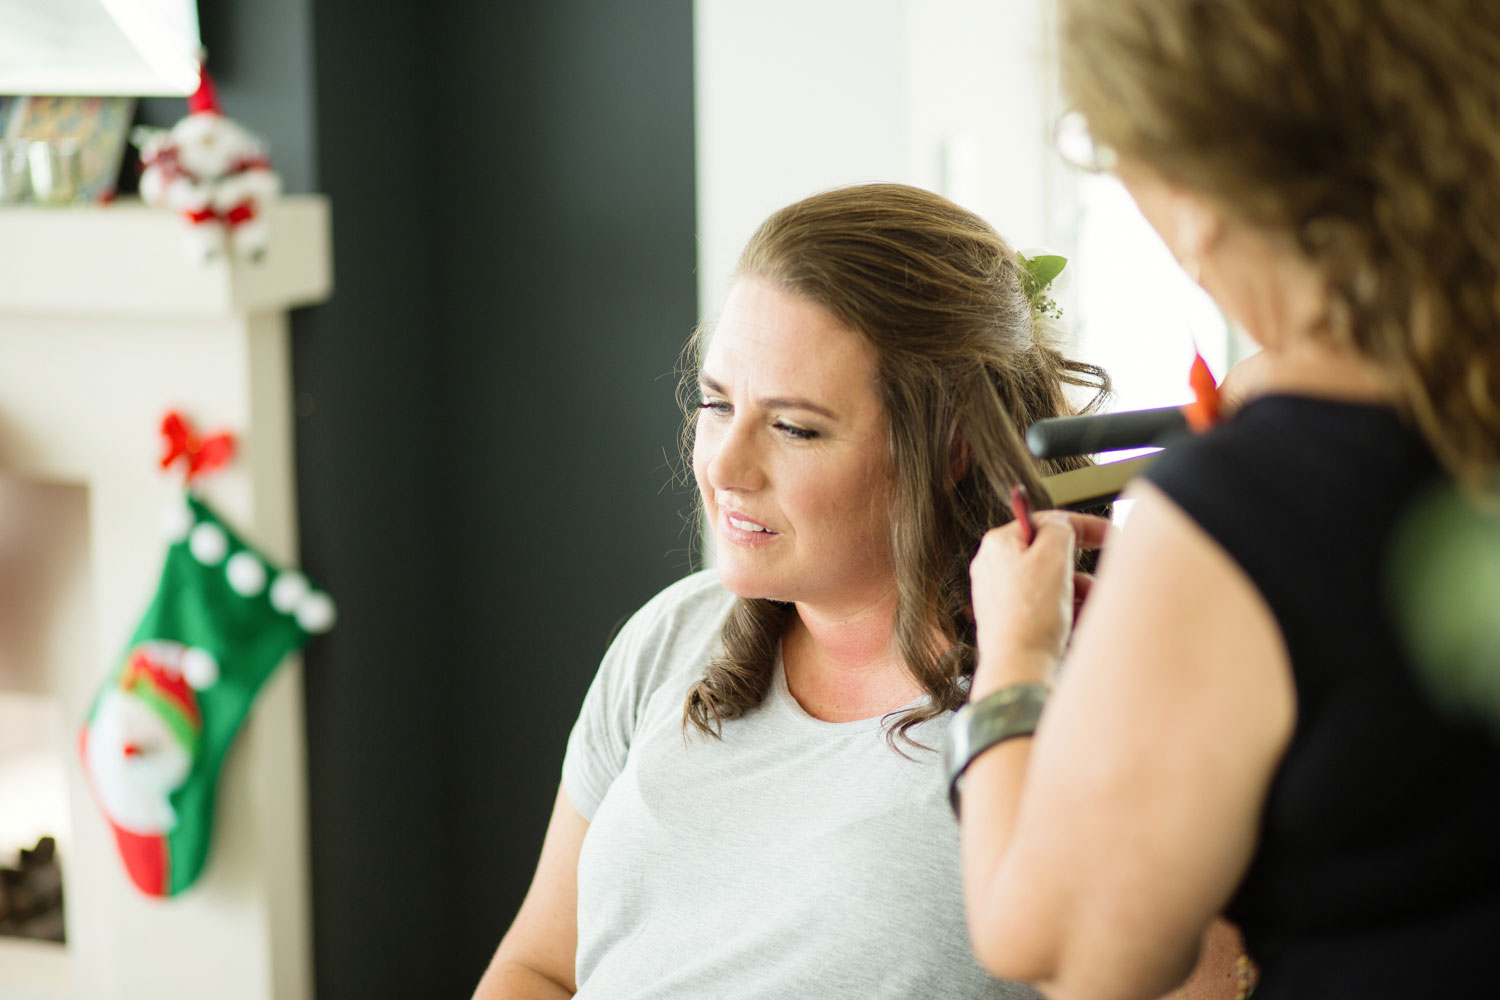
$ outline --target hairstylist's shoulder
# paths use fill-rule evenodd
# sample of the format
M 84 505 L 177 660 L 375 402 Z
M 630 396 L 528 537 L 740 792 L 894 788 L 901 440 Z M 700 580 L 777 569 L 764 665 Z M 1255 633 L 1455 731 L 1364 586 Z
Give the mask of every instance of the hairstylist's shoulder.
M 1243 401 L 1225 421 L 1203 433 L 1184 434 L 1169 443 L 1146 470 L 1142 477 L 1211 531 L 1214 512 L 1225 505 L 1236 508 L 1258 492 L 1278 462 L 1274 438 L 1266 432 L 1274 429 L 1275 414 L 1265 410 L 1259 399 Z
M 1165 505 L 1201 531 L 1253 577 L 1259 577 L 1270 554 L 1266 548 L 1278 537 L 1267 529 L 1275 527 L 1276 513 L 1295 496 L 1295 489 L 1281 479 L 1273 442 L 1259 431 L 1255 404 L 1251 404 L 1224 423 L 1202 434 L 1189 435 L 1169 445 L 1121 500 L 1139 501 L 1149 496 L 1147 506 Z M 1137 516 L 1133 508 L 1130 521 Z

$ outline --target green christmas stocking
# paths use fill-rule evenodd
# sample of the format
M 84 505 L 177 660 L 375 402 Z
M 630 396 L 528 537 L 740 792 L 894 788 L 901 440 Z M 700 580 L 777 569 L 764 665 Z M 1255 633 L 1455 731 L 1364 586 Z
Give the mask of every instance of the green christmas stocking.
M 124 865 L 137 888 L 152 896 L 172 896 L 186 889 L 201 872 L 208 852 L 217 779 L 223 758 L 260 688 L 286 655 L 333 625 L 333 602 L 296 571 L 280 569 L 232 533 L 206 504 L 191 496 L 168 519 L 169 546 L 158 590 L 121 659 L 97 695 L 81 733 L 80 751 L 95 797 L 113 829 Z

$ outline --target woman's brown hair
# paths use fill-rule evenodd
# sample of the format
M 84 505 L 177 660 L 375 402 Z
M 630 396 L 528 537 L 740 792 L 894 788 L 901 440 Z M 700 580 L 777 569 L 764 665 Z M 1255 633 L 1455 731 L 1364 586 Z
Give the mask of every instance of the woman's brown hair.
M 813 196 L 774 213 L 754 234 L 739 260 L 735 278 L 755 277 L 814 303 L 862 336 L 873 351 L 895 485 L 891 533 L 898 595 L 893 630 L 907 668 L 931 697 L 927 703 L 896 718 L 889 734 L 906 736 L 911 727 L 963 703 L 962 678 L 972 672 L 975 655 L 968 569 L 984 531 L 1010 520 L 1009 490 L 1023 483 L 1039 504 L 1049 504 L 1040 476 L 1087 465 L 1083 457 L 1039 464 L 1023 443 L 1026 429 L 1035 420 L 1078 412 L 1065 395 L 1069 385 L 1093 391 L 1085 410 L 1095 409 L 1110 389 L 1104 370 L 1065 358 L 1038 325 L 1022 259 L 990 225 L 936 194 L 896 184 L 843 187 Z M 764 599 L 738 599 L 722 630 L 723 651 L 687 695 L 683 724 L 716 736 L 720 725 L 762 702 L 769 687 L 776 649 L 794 611 L 791 605 Z M 706 335 L 702 327 L 691 344 L 682 387 L 693 393 Z
M 1331 292 L 1326 337 L 1381 365 L 1396 381 L 1399 403 L 1452 474 L 1473 486 L 1494 488 L 1494 465 L 1500 454 L 1500 3 L 1484 0 L 1064 0 L 1061 56 L 1064 84 L 1098 141 L 1146 164 L 1169 181 L 1207 196 L 1235 218 L 1291 238 Z

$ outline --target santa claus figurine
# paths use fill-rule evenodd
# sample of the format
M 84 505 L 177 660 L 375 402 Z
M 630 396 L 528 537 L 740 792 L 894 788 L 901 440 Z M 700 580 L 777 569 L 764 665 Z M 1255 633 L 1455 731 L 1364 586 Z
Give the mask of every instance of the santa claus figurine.
M 272 171 L 262 141 L 222 113 L 211 78 L 205 69 L 201 71 L 199 87 L 188 100 L 190 113 L 169 130 L 151 135 L 142 145 L 141 197 L 147 204 L 180 212 L 189 225 L 189 252 L 207 261 L 229 250 L 247 259 L 260 260 L 269 244 L 269 229 L 265 216 L 266 206 L 280 193 L 280 178 Z

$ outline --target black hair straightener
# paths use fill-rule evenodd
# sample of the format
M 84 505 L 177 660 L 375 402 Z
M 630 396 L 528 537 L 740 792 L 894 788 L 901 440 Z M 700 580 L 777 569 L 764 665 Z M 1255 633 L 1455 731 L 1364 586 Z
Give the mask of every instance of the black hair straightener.
M 1147 447 L 1162 447 L 1178 436 L 1188 433 L 1188 422 L 1182 406 L 1160 408 L 1096 415 L 1050 418 L 1033 423 L 1027 430 L 1026 439 L 1029 450 L 1037 459 L 1055 459 L 1080 455 L 1101 455 L 1109 452 Z M 1128 481 L 1143 471 L 1157 457 L 1154 453 L 1130 459 L 1108 462 L 1043 478 L 1042 482 L 1056 507 L 1064 509 L 1082 509 L 1115 500 Z

